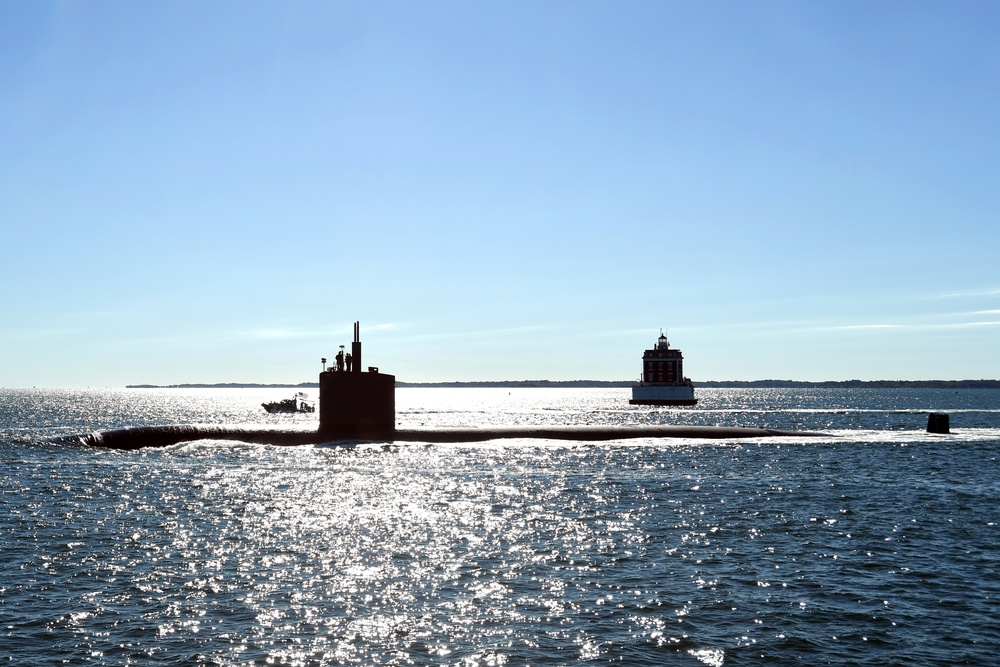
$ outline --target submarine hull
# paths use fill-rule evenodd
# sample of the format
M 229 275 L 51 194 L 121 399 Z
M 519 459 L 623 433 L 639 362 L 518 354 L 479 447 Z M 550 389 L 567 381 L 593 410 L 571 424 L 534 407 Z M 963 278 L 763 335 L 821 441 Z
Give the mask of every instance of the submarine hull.
M 295 446 L 366 442 L 407 442 L 452 443 L 479 442 L 504 439 L 534 439 L 596 441 L 669 438 L 732 439 L 774 437 L 807 437 L 824 435 L 819 433 L 743 427 L 684 426 L 559 426 L 475 428 L 399 429 L 373 436 L 359 436 L 356 429 L 315 431 L 309 430 L 284 430 L 264 428 L 237 428 L 202 425 L 171 425 L 130 428 L 98 432 L 63 440 L 78 444 L 120 450 L 165 447 L 202 440 L 233 441 L 274 446 Z

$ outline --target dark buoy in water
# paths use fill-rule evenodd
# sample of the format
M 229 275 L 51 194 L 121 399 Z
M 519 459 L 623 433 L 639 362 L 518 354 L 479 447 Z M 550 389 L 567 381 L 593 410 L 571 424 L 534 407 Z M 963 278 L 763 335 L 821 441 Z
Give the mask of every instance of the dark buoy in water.
M 946 434 L 950 433 L 950 419 L 948 414 L 944 413 L 931 413 L 928 419 L 927 432 L 932 433 Z

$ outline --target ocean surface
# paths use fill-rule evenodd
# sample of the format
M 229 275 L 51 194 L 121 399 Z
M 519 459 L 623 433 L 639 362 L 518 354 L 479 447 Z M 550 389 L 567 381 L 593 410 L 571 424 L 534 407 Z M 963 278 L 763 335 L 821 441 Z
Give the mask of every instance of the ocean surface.
M 588 664 L 726 666 L 764 663 L 818 665 L 996 665 L 1000 655 L 1000 390 L 704 389 L 695 408 L 628 406 L 628 389 L 401 388 L 396 393 L 400 428 L 540 424 L 702 424 L 821 431 L 821 437 L 738 440 L 505 441 L 465 444 L 414 443 L 276 447 L 207 440 L 132 452 L 92 449 L 59 438 L 101 429 L 183 423 L 317 427 L 317 415 L 267 415 L 259 403 L 289 397 L 295 390 L 254 389 L 0 390 L 0 662 L 15 665 L 567 665 Z M 927 415 L 934 410 L 950 414 L 952 434 L 926 434 Z

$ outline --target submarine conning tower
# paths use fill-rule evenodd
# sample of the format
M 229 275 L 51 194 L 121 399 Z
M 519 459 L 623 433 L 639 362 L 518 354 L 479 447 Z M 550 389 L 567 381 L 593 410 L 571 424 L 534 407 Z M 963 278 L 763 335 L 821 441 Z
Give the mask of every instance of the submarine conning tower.
M 377 367 L 371 366 L 363 373 L 361 364 L 362 354 L 359 322 L 354 322 L 354 336 L 350 354 L 345 354 L 342 346 L 334 364 L 328 369 L 324 360 L 324 368 L 319 377 L 319 436 L 333 440 L 342 438 L 379 439 L 393 438 L 395 431 L 395 376 L 381 373 Z

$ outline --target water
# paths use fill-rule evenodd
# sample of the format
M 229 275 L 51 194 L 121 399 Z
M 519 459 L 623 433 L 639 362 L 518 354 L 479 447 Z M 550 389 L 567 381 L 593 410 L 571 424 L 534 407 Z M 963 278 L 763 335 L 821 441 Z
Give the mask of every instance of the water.
M 765 662 L 876 665 L 994 664 L 1000 644 L 1000 474 L 1000 390 L 699 390 L 700 405 L 686 410 L 631 407 L 624 389 L 401 389 L 397 391 L 398 426 L 676 423 L 820 430 L 822 438 L 713 441 L 643 440 L 592 443 L 516 440 L 454 445 L 420 443 L 286 448 L 206 441 L 134 452 L 95 450 L 49 442 L 60 435 L 133 425 L 188 423 L 316 426 L 316 415 L 266 415 L 259 404 L 292 393 L 272 390 L 0 390 L 0 541 L 0 660 L 19 665 L 555 665 L 594 664 L 726 666 Z M 926 434 L 927 412 L 941 410 L 951 414 L 952 435 Z

